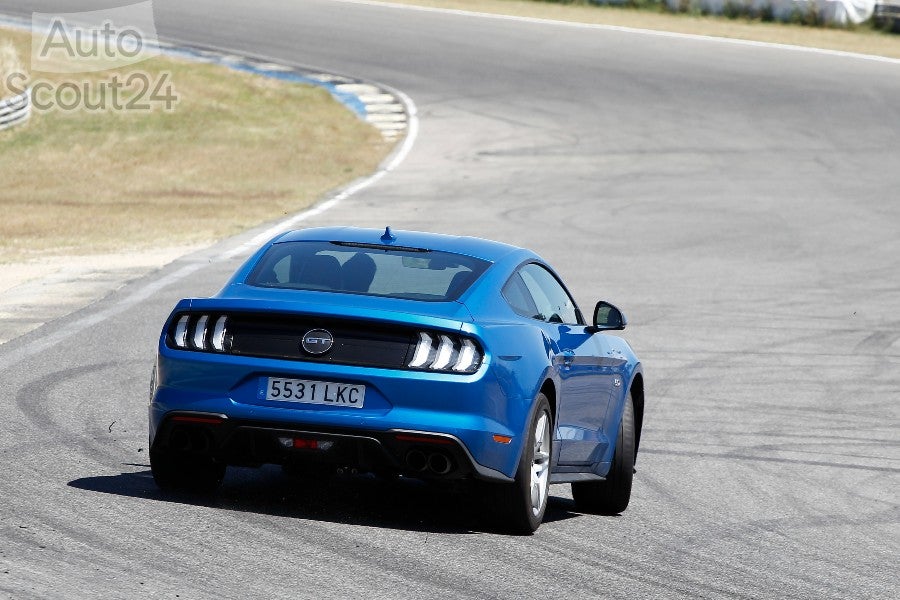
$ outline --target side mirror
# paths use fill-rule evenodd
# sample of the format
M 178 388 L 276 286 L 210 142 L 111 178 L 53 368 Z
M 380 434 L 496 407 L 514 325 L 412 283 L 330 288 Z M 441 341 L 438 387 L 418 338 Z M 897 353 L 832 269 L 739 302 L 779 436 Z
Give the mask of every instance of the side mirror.
M 607 330 L 623 330 L 628 323 L 623 313 L 615 306 L 605 301 L 599 301 L 595 307 L 593 317 L 593 325 L 587 329 L 592 333 Z

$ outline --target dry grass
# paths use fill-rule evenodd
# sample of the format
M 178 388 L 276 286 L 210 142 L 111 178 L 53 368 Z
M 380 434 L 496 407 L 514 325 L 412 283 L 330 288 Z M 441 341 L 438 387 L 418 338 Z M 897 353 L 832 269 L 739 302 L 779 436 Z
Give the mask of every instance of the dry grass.
M 390 0 L 396 3 L 556 20 L 637 28 L 796 45 L 900 58 L 900 35 L 881 32 L 865 27 L 854 29 L 820 28 L 778 23 L 769 23 L 712 16 L 699 16 L 616 7 L 579 4 L 565 4 L 527 0 Z
M 36 112 L 28 124 L 0 133 L 0 263 L 54 254 L 89 254 L 129 249 L 134 250 L 212 241 L 306 207 L 329 190 L 373 171 L 392 147 L 373 129 L 332 99 L 323 89 L 276 81 L 215 66 L 156 58 L 126 69 L 73 76 L 33 73 L 31 79 L 95 81 L 140 70 L 154 76 L 167 71 L 180 100 L 173 111 Z M 29 34 L 0 29 L 0 40 L 12 42 L 22 57 L 30 54 Z
M 10 39 L 0 39 L 0 100 L 16 95 L 19 91 L 7 85 L 9 76 L 18 73 L 25 73 L 24 68 L 20 60 L 16 47 Z

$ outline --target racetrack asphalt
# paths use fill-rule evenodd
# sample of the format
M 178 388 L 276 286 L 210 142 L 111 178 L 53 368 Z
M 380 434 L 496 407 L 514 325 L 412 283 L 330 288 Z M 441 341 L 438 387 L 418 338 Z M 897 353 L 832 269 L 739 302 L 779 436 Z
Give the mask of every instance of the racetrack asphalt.
M 897 598 L 900 531 L 898 480 L 900 466 L 900 206 L 894 201 L 900 185 L 900 65 L 781 49 L 543 23 L 531 23 L 323 0 L 296 2 L 261 0 L 243 5 L 154 1 L 159 35 L 376 80 L 406 92 L 419 107 L 420 133 L 411 153 L 395 171 L 302 225 L 354 224 L 477 235 L 532 247 L 557 267 L 585 310 L 602 297 L 622 307 L 630 319 L 626 336 L 645 363 L 647 412 L 631 507 L 618 518 L 577 514 L 566 486 L 555 486 L 549 515 L 534 537 L 500 536 L 482 521 L 478 503 L 458 492 L 342 479 L 320 488 L 306 487 L 273 469 L 230 471 L 220 494 L 212 501 L 162 495 L 148 478 L 146 412 L 149 373 L 160 326 L 177 298 L 215 293 L 242 259 L 231 252 L 253 234 L 227 241 L 125 287 L 103 301 L 0 347 L 0 598 L 118 597 L 201 598 L 285 597 L 768 598 Z M 0 1 L 0 13 L 73 9 L 71 3 Z

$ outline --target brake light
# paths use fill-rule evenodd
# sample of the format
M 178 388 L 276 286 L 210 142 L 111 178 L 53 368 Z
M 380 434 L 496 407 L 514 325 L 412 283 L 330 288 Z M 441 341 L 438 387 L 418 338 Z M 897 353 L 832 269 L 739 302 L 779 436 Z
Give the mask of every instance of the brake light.
M 178 319 L 175 331 L 173 335 L 173 340 L 176 346 L 180 348 L 185 348 L 187 345 L 187 330 L 189 319 L 189 315 L 183 315 Z
M 420 332 L 412 358 L 406 365 L 411 368 L 438 371 L 449 371 L 459 373 L 472 373 L 478 370 L 483 357 L 482 351 L 474 340 L 466 337 L 443 333 Z
M 208 315 L 202 315 L 197 321 L 195 325 L 192 340 L 193 345 L 196 349 L 205 350 L 206 348 L 206 327 L 208 319 Z
M 224 315 L 219 317 L 219 318 L 216 322 L 211 339 L 211 343 L 214 349 L 219 352 L 223 352 L 225 349 L 225 327 L 228 319 Z
M 449 364 L 453 353 L 454 347 L 453 341 L 446 335 L 439 335 L 440 343 L 435 361 L 430 366 L 430 368 L 436 370 L 441 370 L 446 368 Z
M 422 332 L 419 335 L 419 341 L 416 347 L 415 353 L 408 366 L 415 368 L 419 368 L 423 367 L 428 363 L 431 356 L 433 343 L 432 338 L 428 333 Z
M 458 358 L 453 367 L 453 371 L 464 372 L 476 369 L 481 357 L 475 344 L 471 340 L 463 338 Z
M 230 343 L 227 329 L 228 319 L 227 315 L 191 314 L 182 314 L 175 321 L 170 331 L 168 344 L 178 349 L 223 352 L 229 351 Z

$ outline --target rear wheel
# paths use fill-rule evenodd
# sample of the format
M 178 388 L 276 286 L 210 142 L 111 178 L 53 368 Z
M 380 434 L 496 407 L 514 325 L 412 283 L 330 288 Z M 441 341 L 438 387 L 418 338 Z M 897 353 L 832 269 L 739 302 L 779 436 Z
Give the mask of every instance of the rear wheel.
M 607 515 L 618 514 L 625 510 L 629 503 L 631 492 L 634 468 L 635 448 L 635 430 L 633 402 L 629 391 L 625 399 L 625 404 L 612 464 L 605 481 L 587 482 L 578 482 L 571 485 L 572 495 L 577 507 L 584 512 Z
M 537 398 L 537 407 L 527 431 L 527 437 L 516 473 L 514 482 L 505 484 L 494 484 L 494 498 L 497 515 L 505 529 L 511 533 L 528 535 L 534 532 L 542 522 L 548 502 L 552 432 L 552 419 L 549 403 L 545 395 L 541 393 Z
M 151 471 L 155 482 L 163 491 L 180 491 L 205 494 L 211 494 L 218 488 L 224 477 L 226 466 L 207 457 L 202 457 L 154 453 L 150 454 Z

